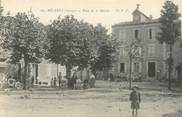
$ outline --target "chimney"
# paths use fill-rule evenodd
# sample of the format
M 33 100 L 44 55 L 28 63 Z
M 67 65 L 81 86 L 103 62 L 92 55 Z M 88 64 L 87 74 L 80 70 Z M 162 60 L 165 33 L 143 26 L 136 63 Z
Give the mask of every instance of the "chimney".
M 150 14 L 149 17 L 152 21 L 153 17 L 152 14 L 151 16 Z
M 137 8 L 135 9 L 139 10 L 140 4 L 136 4 Z

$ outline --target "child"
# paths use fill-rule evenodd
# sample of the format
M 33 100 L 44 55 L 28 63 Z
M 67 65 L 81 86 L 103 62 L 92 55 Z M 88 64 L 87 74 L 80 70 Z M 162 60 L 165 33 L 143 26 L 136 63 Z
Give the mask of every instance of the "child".
M 139 90 L 138 92 L 139 87 L 135 86 L 132 88 L 132 91 L 130 95 L 130 98 L 129 98 L 131 102 L 132 115 L 133 117 L 136 116 L 137 117 L 137 111 L 140 107 L 141 98 L 140 94 Z

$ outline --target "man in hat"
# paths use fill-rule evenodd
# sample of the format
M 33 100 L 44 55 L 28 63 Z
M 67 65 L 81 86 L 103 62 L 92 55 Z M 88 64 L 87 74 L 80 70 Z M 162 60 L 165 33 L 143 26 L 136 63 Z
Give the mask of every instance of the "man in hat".
M 137 112 L 140 107 L 141 98 L 140 93 L 138 90 L 139 90 L 139 87 L 138 86 L 134 86 L 132 89 L 132 92 L 130 94 L 130 98 L 129 98 L 131 102 L 132 116 L 135 117 L 133 116 L 137 117 Z

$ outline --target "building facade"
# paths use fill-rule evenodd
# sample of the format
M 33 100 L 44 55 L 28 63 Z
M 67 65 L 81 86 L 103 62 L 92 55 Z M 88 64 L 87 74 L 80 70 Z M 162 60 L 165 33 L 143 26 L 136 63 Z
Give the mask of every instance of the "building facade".
M 131 69 L 132 77 L 133 77 L 140 74 L 143 78 L 148 79 L 156 79 L 167 78 L 168 76 L 167 72 L 168 70 L 167 60 L 169 51 L 168 45 L 164 44 L 160 44 L 158 40 L 157 41 L 157 36 L 160 31 L 160 26 L 159 19 L 152 19 L 152 17 L 148 17 L 138 9 L 140 8 L 138 6 L 132 14 L 133 16 L 133 20 L 129 22 L 124 22 L 116 24 L 112 26 L 112 32 L 116 39 L 119 45 L 117 49 L 116 58 L 116 62 L 114 64 L 113 70 L 115 75 L 125 74 L 127 78 L 130 71 L 130 67 Z M 177 73 L 176 73 L 175 69 L 181 62 L 181 54 L 182 52 L 178 43 L 174 45 L 174 49 L 173 56 L 175 62 L 173 66 L 173 78 L 176 78 Z M 138 59 L 137 57 L 132 59 L 132 63 L 130 65 L 129 52 L 131 48 L 131 44 L 137 40 L 139 40 L 140 43 L 137 49 L 138 55 Z

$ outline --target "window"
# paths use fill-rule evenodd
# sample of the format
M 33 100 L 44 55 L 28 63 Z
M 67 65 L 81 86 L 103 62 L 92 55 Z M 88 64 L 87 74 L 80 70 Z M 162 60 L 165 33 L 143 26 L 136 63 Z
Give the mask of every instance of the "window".
M 125 72 L 125 63 L 120 63 L 120 72 L 123 73 Z
M 125 51 L 124 47 L 121 47 L 120 50 L 120 57 L 126 56 L 125 55 Z
M 124 41 L 126 37 L 126 35 L 125 31 L 120 31 L 119 35 L 119 39 L 122 41 Z
M 155 62 L 148 62 L 148 76 L 151 77 L 155 77 L 156 73 L 156 67 Z
M 155 46 L 156 45 L 152 44 L 148 46 L 148 55 L 151 57 L 155 55 Z
M 134 71 L 135 73 L 139 73 L 140 66 L 138 65 L 141 65 L 137 62 L 135 63 L 134 64 Z
M 139 30 L 135 30 L 135 39 L 138 39 L 139 35 Z
M 153 37 L 152 33 L 152 29 L 149 29 L 149 39 L 152 39 L 152 35 Z

